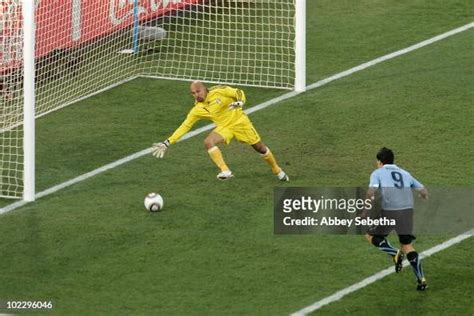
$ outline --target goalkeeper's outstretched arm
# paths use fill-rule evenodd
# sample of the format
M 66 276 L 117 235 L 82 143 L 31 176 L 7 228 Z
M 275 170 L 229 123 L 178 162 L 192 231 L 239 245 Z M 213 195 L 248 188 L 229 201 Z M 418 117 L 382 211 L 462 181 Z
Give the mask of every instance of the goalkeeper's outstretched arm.
M 176 143 L 182 136 L 186 134 L 199 119 L 196 115 L 195 116 L 192 110 L 188 115 L 186 119 L 175 131 L 169 138 L 164 141 L 158 143 L 154 143 L 152 147 L 152 154 L 157 158 L 162 158 L 170 145 Z

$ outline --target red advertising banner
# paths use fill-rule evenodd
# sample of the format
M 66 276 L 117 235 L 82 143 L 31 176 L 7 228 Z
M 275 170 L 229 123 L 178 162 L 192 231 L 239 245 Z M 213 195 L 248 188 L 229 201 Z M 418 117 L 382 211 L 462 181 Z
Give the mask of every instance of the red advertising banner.
M 135 9 L 135 0 L 36 0 L 36 57 L 44 56 L 55 49 L 70 48 L 84 44 L 111 33 L 132 26 L 134 18 L 134 12 L 138 12 L 138 16 L 140 21 L 156 18 L 177 10 L 181 10 L 190 5 L 204 2 L 204 0 L 139 0 Z M 0 72 L 16 67 L 21 64 L 22 54 L 22 20 L 20 0 L 0 0 Z

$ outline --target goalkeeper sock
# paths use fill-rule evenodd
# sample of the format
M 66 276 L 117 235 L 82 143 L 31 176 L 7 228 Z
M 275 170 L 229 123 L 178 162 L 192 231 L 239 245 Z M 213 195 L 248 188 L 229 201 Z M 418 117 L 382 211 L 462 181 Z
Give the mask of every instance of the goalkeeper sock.
M 418 280 L 420 280 L 424 278 L 424 275 L 418 253 L 415 251 L 413 251 L 407 254 L 407 258 L 411 265 Z
M 262 158 L 270 165 L 273 173 L 276 174 L 277 174 L 282 170 L 277 163 L 275 158 L 269 148 L 267 146 L 267 151 L 265 154 L 261 154 Z
M 225 162 L 223 158 L 223 156 L 220 150 L 217 146 L 214 146 L 208 150 L 209 155 L 211 159 L 217 166 L 221 171 L 229 171 L 229 169 Z

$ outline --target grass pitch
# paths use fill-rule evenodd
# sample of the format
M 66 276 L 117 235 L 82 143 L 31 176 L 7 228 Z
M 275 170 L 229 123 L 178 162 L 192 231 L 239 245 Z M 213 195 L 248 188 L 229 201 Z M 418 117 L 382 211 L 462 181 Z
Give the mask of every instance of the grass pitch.
M 68 188 L 0 217 L 0 299 L 25 300 L 54 300 L 56 314 L 158 314 L 169 315 L 200 314 L 279 315 L 288 314 L 346 287 L 389 266 L 390 260 L 358 236 L 309 235 L 305 236 L 273 236 L 272 192 L 274 186 L 365 186 L 374 167 L 374 154 L 380 146 L 388 146 L 395 150 L 397 164 L 408 169 L 427 186 L 472 186 L 473 170 L 469 149 L 472 141 L 473 30 L 466 32 L 293 98 L 251 115 L 251 119 L 293 181 L 288 184 L 279 184 L 259 156 L 246 146 L 234 143 L 222 150 L 236 177 L 230 182 L 215 181 L 217 171 L 204 152 L 201 135 L 172 146 L 162 161 L 146 156 Z M 154 142 L 166 138 L 179 124 L 192 104 L 187 83 L 139 79 L 38 120 L 37 150 L 38 192 L 150 146 Z M 337 1 L 308 2 L 308 79 L 310 83 L 472 21 L 472 4 L 468 1 L 383 1 Z M 422 262 L 431 287 L 426 293 L 416 293 L 413 273 L 407 267 L 401 275 L 392 275 L 318 311 L 328 315 L 353 314 L 472 314 L 472 238 Z M 142 204 L 144 196 L 151 191 L 161 192 L 165 200 L 165 210 L 157 214 L 146 213 Z M 285 93 L 280 90 L 245 88 L 251 106 Z M 453 236 L 448 235 L 418 235 L 417 250 L 423 251 Z

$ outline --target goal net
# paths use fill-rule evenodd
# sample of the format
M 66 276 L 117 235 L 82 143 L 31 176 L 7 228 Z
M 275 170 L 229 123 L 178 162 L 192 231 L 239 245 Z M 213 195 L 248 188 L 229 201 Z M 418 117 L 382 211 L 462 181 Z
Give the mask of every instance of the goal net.
M 34 4 L 35 44 L 32 58 L 34 62 L 34 114 L 37 118 L 140 76 L 178 80 L 199 80 L 216 83 L 290 89 L 294 89 L 298 71 L 296 2 L 305 0 L 76 0 L 63 1 L 42 0 L 2 0 L 0 4 L 0 197 L 21 198 L 24 191 L 24 163 L 25 159 L 24 130 L 24 107 L 26 103 L 25 78 L 27 57 L 23 50 L 25 29 L 32 26 L 31 22 L 22 18 L 22 6 Z
M 295 80 L 295 51 L 294 47 L 295 35 L 295 9 L 293 1 L 285 0 L 219 0 L 203 2 L 199 5 L 191 6 L 174 14 L 157 19 L 143 24 L 167 31 L 167 38 L 151 43 L 142 43 L 148 55 L 140 66 L 140 74 L 154 77 L 187 80 L 194 78 L 212 82 L 267 87 L 293 89 Z

